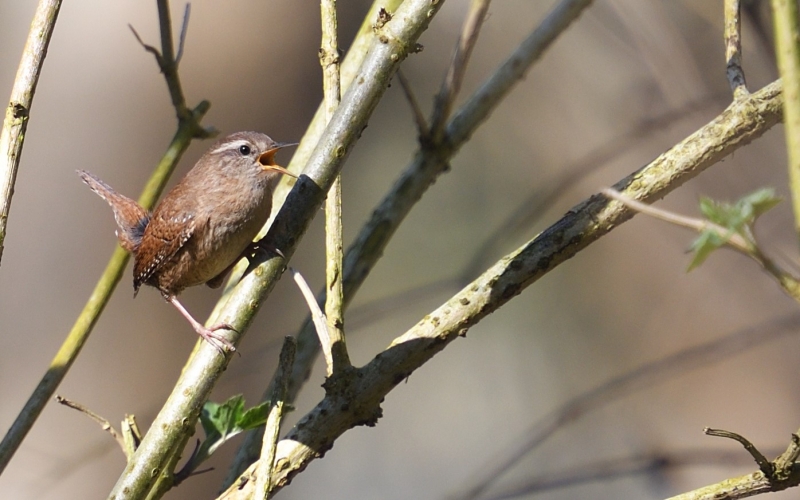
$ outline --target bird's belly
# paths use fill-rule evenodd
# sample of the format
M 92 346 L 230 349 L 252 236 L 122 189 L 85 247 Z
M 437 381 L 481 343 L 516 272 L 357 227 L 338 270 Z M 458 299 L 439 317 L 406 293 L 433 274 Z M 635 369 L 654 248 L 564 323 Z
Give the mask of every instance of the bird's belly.
M 187 242 L 185 249 L 178 258 L 185 261 L 186 266 L 178 265 L 186 269 L 175 285 L 175 288 L 181 289 L 206 283 L 224 271 L 239 258 L 247 247 L 253 240 L 266 221 L 266 217 L 254 217 L 234 224 L 219 224 L 214 221 L 208 226 L 216 228 L 211 236 L 203 241 L 191 239 Z

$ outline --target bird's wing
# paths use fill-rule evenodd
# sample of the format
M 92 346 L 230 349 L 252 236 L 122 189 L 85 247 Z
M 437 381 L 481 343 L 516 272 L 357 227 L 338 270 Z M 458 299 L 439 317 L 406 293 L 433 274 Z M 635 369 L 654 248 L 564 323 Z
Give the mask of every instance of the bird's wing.
M 193 213 L 184 213 L 164 220 L 157 212 L 146 229 L 136 256 L 134 267 L 134 289 L 137 293 L 140 286 L 156 274 L 163 265 L 176 255 L 179 251 L 193 235 L 196 227 L 196 219 Z

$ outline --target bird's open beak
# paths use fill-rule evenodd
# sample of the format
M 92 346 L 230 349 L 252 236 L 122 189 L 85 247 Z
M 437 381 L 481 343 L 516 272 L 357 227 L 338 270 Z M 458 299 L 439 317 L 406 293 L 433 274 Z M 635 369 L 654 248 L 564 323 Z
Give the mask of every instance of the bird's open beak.
M 279 143 L 272 148 L 264 152 L 258 157 L 258 161 L 264 170 L 272 170 L 297 179 L 297 176 L 283 167 L 276 164 L 274 160 L 274 156 L 277 151 L 283 148 L 297 145 L 297 143 Z

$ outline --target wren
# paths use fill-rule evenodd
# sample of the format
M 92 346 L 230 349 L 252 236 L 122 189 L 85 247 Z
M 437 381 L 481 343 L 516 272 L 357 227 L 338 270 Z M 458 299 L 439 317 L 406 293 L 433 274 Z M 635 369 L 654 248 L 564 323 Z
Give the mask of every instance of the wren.
M 197 321 L 176 298 L 184 288 L 204 284 L 217 288 L 240 257 L 251 257 L 255 248 L 253 240 L 266 222 L 272 209 L 272 196 L 281 174 L 297 177 L 274 162 L 274 156 L 279 149 L 295 144 L 277 143 L 266 135 L 255 132 L 239 132 L 228 136 L 213 145 L 177 185 L 169 191 L 151 214 L 135 201 L 120 194 L 89 172 L 77 170 L 83 181 L 112 207 L 117 226 L 116 235 L 121 246 L 134 256 L 133 283 L 135 296 L 142 284 L 153 286 L 160 291 L 165 300 L 173 304 L 190 323 L 198 334 L 224 355 L 223 346 L 233 352 L 236 348 L 218 330 L 234 330 L 228 323 L 206 327 Z

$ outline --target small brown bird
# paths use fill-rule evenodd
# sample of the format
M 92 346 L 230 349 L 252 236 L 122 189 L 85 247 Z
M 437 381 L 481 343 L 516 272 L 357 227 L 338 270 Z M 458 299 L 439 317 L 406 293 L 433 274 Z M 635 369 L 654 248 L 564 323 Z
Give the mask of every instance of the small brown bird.
M 228 136 L 213 145 L 178 184 L 168 192 L 151 215 L 135 201 L 120 194 L 92 174 L 79 170 L 79 175 L 88 186 L 111 206 L 118 228 L 116 232 L 120 245 L 134 255 L 134 297 L 142 284 L 156 287 L 167 301 L 173 304 L 190 323 L 199 335 L 224 354 L 223 346 L 234 352 L 235 347 L 217 331 L 223 329 L 234 330 L 229 324 L 219 324 L 208 328 L 196 321 L 177 299 L 177 295 L 185 288 L 205 283 L 212 288 L 217 288 L 240 257 L 252 255 L 255 249 L 253 240 L 268 218 L 272 207 L 272 195 L 281 174 L 296 176 L 274 162 L 274 155 L 282 148 L 293 145 L 277 143 L 267 136 L 256 132 L 239 132 Z

